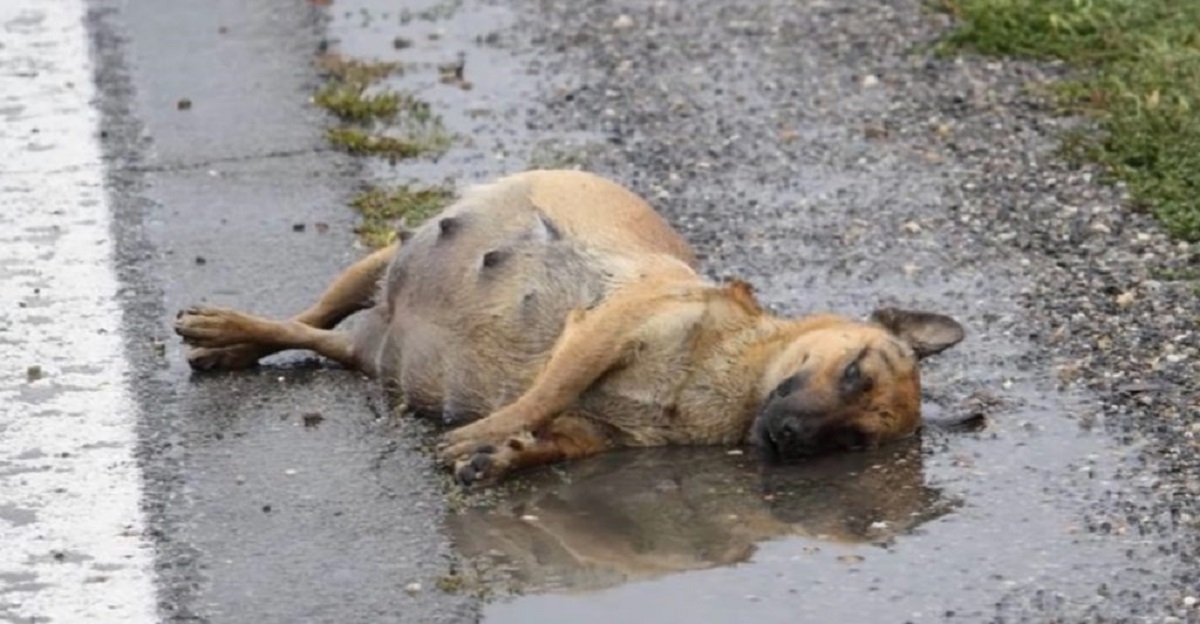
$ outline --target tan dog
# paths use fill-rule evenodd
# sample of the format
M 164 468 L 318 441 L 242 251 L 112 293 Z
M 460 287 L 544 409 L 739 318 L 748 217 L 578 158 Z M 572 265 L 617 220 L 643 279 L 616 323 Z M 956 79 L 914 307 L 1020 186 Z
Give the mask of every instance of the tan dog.
M 273 321 L 226 309 L 196 307 L 180 313 L 174 328 L 192 348 L 187 356 L 195 369 L 239 368 L 282 349 L 307 349 L 387 381 L 412 410 L 442 413 L 453 422 L 474 421 L 445 434 L 440 456 L 464 483 L 493 480 L 516 468 L 576 458 L 628 446 L 758 444 L 769 458 L 791 459 L 829 450 L 866 448 L 911 435 L 920 425 L 919 359 L 954 345 L 964 337 L 961 325 L 946 316 L 893 309 L 878 310 L 867 323 L 828 314 L 788 320 L 764 312 L 746 284 L 715 285 L 697 276 L 690 247 L 644 201 L 618 185 L 587 173 L 537 170 L 476 187 L 416 231 L 402 233 L 399 244 L 377 252 L 344 272 L 313 307 L 289 321 Z M 365 323 L 352 332 L 331 330 L 345 317 L 370 307 Z

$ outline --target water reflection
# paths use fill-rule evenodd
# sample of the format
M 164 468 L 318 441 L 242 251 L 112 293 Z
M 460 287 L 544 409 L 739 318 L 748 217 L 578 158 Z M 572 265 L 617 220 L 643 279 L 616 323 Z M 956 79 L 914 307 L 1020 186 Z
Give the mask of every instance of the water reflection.
M 493 589 L 524 592 L 592 590 L 675 573 L 729 565 L 749 560 L 761 541 L 788 536 L 853 543 L 885 543 L 929 520 L 949 512 L 955 505 L 924 481 L 918 440 L 879 451 L 822 458 L 798 465 L 766 467 L 750 455 L 730 455 L 726 450 L 681 448 L 612 453 L 555 470 L 538 471 L 501 488 L 491 500 L 448 517 L 450 532 L 469 564 L 469 574 Z

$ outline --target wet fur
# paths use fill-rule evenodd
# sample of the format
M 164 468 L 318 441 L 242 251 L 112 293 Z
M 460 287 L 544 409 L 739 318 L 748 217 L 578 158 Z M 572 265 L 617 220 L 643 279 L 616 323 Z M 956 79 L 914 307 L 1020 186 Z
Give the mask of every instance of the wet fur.
M 403 233 L 399 247 L 376 253 L 345 272 L 313 308 L 289 321 L 271 321 L 230 310 L 195 308 L 181 313 L 175 328 L 192 347 L 188 360 L 197 368 L 238 368 L 276 350 L 305 347 L 384 379 L 412 410 L 443 413 L 451 423 L 470 423 L 446 434 L 441 454 L 465 482 L 489 481 L 517 468 L 597 453 L 613 447 L 697 444 L 739 444 L 775 434 L 761 423 L 764 410 L 807 409 L 853 425 L 869 446 L 913 432 L 919 414 L 917 355 L 899 335 L 905 312 L 890 326 L 827 315 L 785 320 L 765 313 L 744 283 L 716 285 L 697 275 L 691 249 L 644 201 L 612 182 L 579 172 L 529 172 L 476 187 L 418 230 Z M 837 390 L 849 357 L 881 384 L 850 396 Z M 339 319 L 370 307 L 366 321 L 353 333 L 329 331 Z M 954 343 L 935 331 L 921 335 L 938 350 Z M 803 378 L 804 389 L 784 398 L 777 388 Z

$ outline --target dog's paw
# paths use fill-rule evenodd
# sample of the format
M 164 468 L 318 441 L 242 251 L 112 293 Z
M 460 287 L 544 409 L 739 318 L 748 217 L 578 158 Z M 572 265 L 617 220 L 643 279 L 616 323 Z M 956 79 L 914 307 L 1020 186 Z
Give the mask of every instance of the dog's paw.
M 455 467 L 463 458 L 471 455 L 475 449 L 494 445 L 484 441 L 471 439 L 459 440 L 453 440 L 443 436 L 439 442 L 436 451 L 437 457 L 440 464 L 446 467 Z
M 455 454 L 451 455 L 451 449 L 446 449 L 442 459 L 453 471 L 456 480 L 464 486 L 486 485 L 494 483 L 512 470 L 527 464 L 531 453 L 535 457 L 539 455 L 539 441 L 535 435 L 529 432 L 522 432 L 508 437 L 498 444 L 486 442 L 467 443 L 454 449 Z
M 494 445 L 484 445 L 476 448 L 474 452 L 455 461 L 453 470 L 455 479 L 461 486 L 468 487 L 491 483 L 499 476 L 501 460 Z
M 440 438 L 438 448 L 440 458 L 445 465 L 451 465 L 461 456 L 480 446 L 487 445 L 502 446 L 510 439 L 528 430 L 528 422 L 517 413 L 507 409 L 502 409 L 474 422 L 458 427 L 443 434 Z
M 213 349 L 236 345 L 240 343 L 248 342 L 242 321 L 245 315 L 233 310 L 203 306 L 195 306 L 178 312 L 174 324 L 174 330 L 189 346 Z
M 232 346 L 216 348 L 196 347 L 188 347 L 186 354 L 187 362 L 194 371 L 240 370 L 254 367 L 262 357 L 270 354 L 269 350 L 255 344 L 240 344 Z

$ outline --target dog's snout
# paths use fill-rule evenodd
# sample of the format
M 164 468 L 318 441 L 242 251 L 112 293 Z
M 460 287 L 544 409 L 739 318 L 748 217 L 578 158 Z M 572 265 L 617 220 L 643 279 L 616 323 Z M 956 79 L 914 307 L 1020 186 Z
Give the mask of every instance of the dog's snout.
M 795 418 L 790 418 L 781 423 L 777 428 L 776 433 L 779 442 L 790 445 L 803 444 L 805 440 L 811 436 L 811 427 L 807 426 L 801 419 Z

